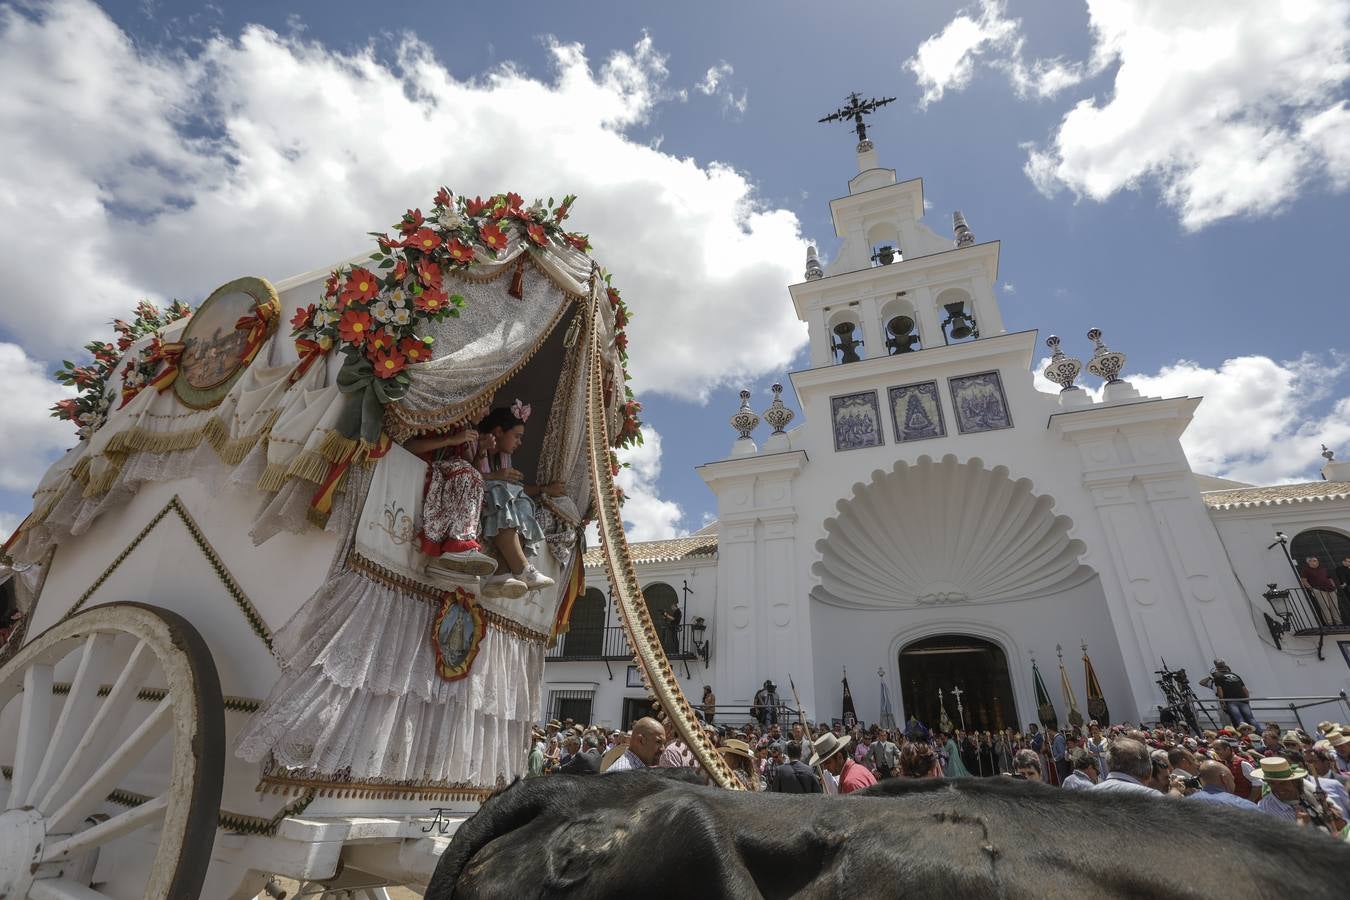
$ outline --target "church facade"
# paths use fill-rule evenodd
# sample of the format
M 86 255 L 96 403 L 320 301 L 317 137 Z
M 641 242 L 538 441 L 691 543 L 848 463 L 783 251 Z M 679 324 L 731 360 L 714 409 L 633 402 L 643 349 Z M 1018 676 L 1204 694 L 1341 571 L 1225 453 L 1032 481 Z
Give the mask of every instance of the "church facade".
M 738 434 L 727 456 L 697 469 L 718 501 L 716 525 L 685 538 L 633 545 L 641 584 L 689 699 L 697 705 L 706 684 L 729 719 L 740 719 L 763 681 L 775 681 L 781 702 L 815 721 L 839 718 L 845 667 L 858 716 L 864 723 L 917 718 L 933 725 L 942 712 L 974 729 L 1023 728 L 1039 716 L 1032 664 L 1039 668 L 1062 724 L 1070 713 L 1061 687 L 1060 660 L 1079 711 L 1088 714 L 1083 655 L 1089 655 L 1112 721 L 1156 721 L 1166 700 L 1154 672 L 1185 667 L 1193 684 L 1224 657 L 1259 697 L 1333 697 L 1350 687 L 1350 596 L 1311 590 L 1296 568 L 1315 555 L 1327 572 L 1350 562 L 1350 465 L 1327 456 L 1322 481 L 1258 487 L 1193 473 L 1179 441 L 1203 398 L 1141 396 L 1122 375 L 1125 360 L 1095 328 L 1086 338 L 1049 339 L 1051 393 L 1037 387 L 1033 367 L 1046 352 L 1036 332 L 1006 332 L 995 293 L 1000 245 L 978 241 L 958 212 L 950 239 L 925 225 L 922 181 L 897 181 L 864 139 L 848 194 L 829 204 L 840 249 L 826 268 L 809 252 L 805 280 L 788 288 L 796 313 L 809 327 L 810 367 L 789 376 L 805 420 L 797 424 L 781 402 L 755 411 L 746 392 L 732 422 Z M 590 587 L 546 665 L 546 716 L 623 726 L 646 710 L 646 695 L 626 663 L 627 643 L 608 604 L 605 574 L 596 555 L 585 572 Z M 1346 718 L 1348 707 L 1332 702 L 1300 711 L 1305 722 Z M 1106 383 L 1097 400 L 1077 382 Z

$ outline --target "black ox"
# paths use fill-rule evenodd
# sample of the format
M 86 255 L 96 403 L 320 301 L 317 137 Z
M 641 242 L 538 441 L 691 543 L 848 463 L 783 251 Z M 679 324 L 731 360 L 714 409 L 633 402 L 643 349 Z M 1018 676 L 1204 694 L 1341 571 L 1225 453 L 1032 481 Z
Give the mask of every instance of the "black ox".
M 1262 814 L 1173 799 L 1067 791 L 1012 779 L 892 780 L 850 796 L 749 794 L 706 787 L 681 777 L 650 771 L 588 777 L 553 776 L 518 782 L 486 802 L 480 811 L 460 827 L 439 863 L 425 896 L 430 900 L 544 897 L 893 897 L 1046 898 L 1050 897 L 1249 898 L 1342 898 L 1350 896 L 1350 846 Z

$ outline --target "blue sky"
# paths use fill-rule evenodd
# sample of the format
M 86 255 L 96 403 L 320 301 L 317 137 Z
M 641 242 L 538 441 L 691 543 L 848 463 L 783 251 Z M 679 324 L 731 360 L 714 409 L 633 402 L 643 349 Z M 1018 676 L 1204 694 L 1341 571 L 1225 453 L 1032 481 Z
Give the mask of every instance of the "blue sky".
M 633 355 L 649 423 L 664 437 L 641 461 L 638 537 L 699 528 L 713 500 L 692 467 L 724 454 L 734 434 L 726 423 L 743 383 L 767 406 L 769 382 L 806 363 L 785 288 L 803 269 L 799 236 L 835 250 L 827 207 L 854 171 L 852 133 L 815 122 L 852 91 L 898 97 L 871 124 L 883 163 L 924 182 L 931 226 L 947 234 L 952 209 L 962 209 L 980 240 L 1002 240 L 1001 296 L 1006 328 L 1058 333 L 1081 355 L 1086 328 L 1099 326 L 1151 389 L 1212 395 L 1214 412 L 1192 430 L 1196 468 L 1253 480 L 1314 478 L 1320 440 L 1350 442 L 1348 338 L 1341 246 L 1349 224 L 1350 129 L 1344 107 L 1347 3 L 1324 2 L 1316 20 L 1285 21 L 1281 3 L 1142 3 L 1009 0 L 1005 3 L 422 3 L 105 3 L 100 9 L 71 2 L 6 9 L 1 47 L 26 60 L 17 105 L 0 103 L 0 127 L 17 162 L 9 179 L 63 181 L 64 205 L 102 207 L 92 220 L 71 213 L 69 234 L 92 222 L 109 234 L 104 258 L 74 281 L 114 269 L 123 294 L 93 286 L 98 303 L 55 293 L 62 328 L 40 329 L 16 295 L 0 304 L 0 340 L 18 345 L 9 363 L 25 376 L 98 333 L 94 325 L 129 307 L 138 293 L 199 300 L 252 253 L 289 273 L 319 266 L 351 251 L 350 237 L 389 221 L 446 182 L 457 190 L 484 194 L 531 181 L 531 157 L 514 137 L 509 161 L 492 169 L 494 133 L 457 131 L 479 154 L 453 157 L 466 172 L 511 183 L 468 183 L 456 170 L 425 178 L 419 189 L 372 169 L 381 215 L 284 254 L 275 240 L 225 226 L 197 267 L 168 264 L 151 247 L 190 205 L 198 231 L 246 201 L 221 192 L 211 168 L 246 120 L 265 125 L 288 110 L 269 78 L 341 91 L 347 83 L 324 68 L 346 55 L 398 70 L 413 32 L 463 97 L 508 68 L 515 83 L 551 86 L 552 96 L 522 101 L 520 118 L 551 114 L 531 103 L 575 100 L 560 82 L 558 47 L 579 43 L 598 84 L 607 61 L 625 60 L 608 87 L 640 108 L 594 126 L 652 150 L 641 162 L 705 173 L 720 163 L 734 171 L 727 209 L 753 204 L 765 221 L 731 223 L 750 236 L 723 240 L 668 277 L 649 275 L 651 294 L 630 293 L 637 317 L 663 326 L 634 333 Z M 664 243 L 628 250 L 625 225 L 606 214 L 609 185 L 630 177 L 599 159 L 554 163 L 571 150 L 525 128 L 538 171 L 562 169 L 587 182 L 546 188 L 581 193 L 575 216 L 620 277 L 654 265 L 651 246 L 696 245 L 715 229 L 683 235 L 669 222 Z M 151 90 L 104 104 L 46 97 L 57 77 L 41 63 L 60 43 L 58 22 L 97 22 L 103 38 L 79 50 L 82 66 Z M 85 125 L 119 103 L 159 124 L 159 143 L 140 147 L 129 123 L 89 126 L 96 140 L 125 141 L 125 165 L 113 172 L 69 147 Z M 685 377 L 660 360 L 713 329 L 719 334 L 706 378 Z M 26 510 L 33 465 L 0 473 L 0 513 L 8 524 Z M 1212 52 L 1180 62 L 1174 36 L 1217 23 L 1232 42 L 1199 37 Z M 276 32 L 270 71 L 244 46 L 250 25 Z M 23 196 L 0 211 L 12 227 L 45 213 L 41 195 Z M 1274 28 L 1295 45 L 1284 60 L 1239 38 Z M 730 239 L 746 267 L 744 279 L 722 281 L 713 262 Z M 278 169 L 277 192 L 302 194 L 316 171 Z M 351 128 L 397 126 L 395 115 L 372 125 L 371 100 L 357 98 Z M 73 134 L 40 116 L 63 103 L 74 111 Z M 343 122 L 316 122 L 310 128 L 342 140 Z M 14 452 L 50 458 L 54 438 Z M 652 218 L 678 215 L 668 198 L 651 206 Z M 40 168 L 68 155 L 70 167 L 45 176 Z M 1037 152 L 1056 165 L 1027 174 Z M 1079 104 L 1111 113 L 1088 123 Z M 341 191 L 361 185 L 360 171 L 347 173 Z M 710 197 L 709 217 L 730 215 Z M 1327 62 L 1311 73 L 1294 62 Z

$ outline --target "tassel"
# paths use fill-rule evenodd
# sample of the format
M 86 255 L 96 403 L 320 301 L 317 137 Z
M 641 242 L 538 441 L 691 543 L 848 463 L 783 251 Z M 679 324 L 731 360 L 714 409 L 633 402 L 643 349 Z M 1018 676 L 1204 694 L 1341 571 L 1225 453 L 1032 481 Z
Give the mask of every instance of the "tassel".
M 525 265 L 525 255 L 522 253 L 516 265 L 508 291 L 511 296 L 519 299 L 523 299 L 523 280 Z

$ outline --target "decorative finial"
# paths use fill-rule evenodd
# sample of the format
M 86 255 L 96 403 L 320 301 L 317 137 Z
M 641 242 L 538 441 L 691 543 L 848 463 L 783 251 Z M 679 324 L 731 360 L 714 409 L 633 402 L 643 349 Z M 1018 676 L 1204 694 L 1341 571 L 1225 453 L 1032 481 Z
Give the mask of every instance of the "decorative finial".
M 774 382 L 771 387 L 774 398 L 769 408 L 765 410 L 762 417 L 764 421 L 772 427 L 774 435 L 784 434 L 786 427 L 795 416 L 794 412 L 783 403 L 781 396 L 783 389 L 781 383 Z
M 958 210 L 953 213 L 953 224 L 956 247 L 963 247 L 971 245 L 975 243 L 975 237 L 968 225 L 961 211 Z
M 809 281 L 817 280 L 823 277 L 824 273 L 819 258 L 817 249 L 814 244 L 809 244 L 807 248 L 805 278 Z
M 1043 374 L 1049 380 L 1061 386 L 1061 392 L 1072 390 L 1076 388 L 1074 383 L 1076 378 L 1082 370 L 1082 363 L 1079 359 L 1066 356 L 1060 348 L 1061 340 L 1057 335 L 1051 335 L 1046 340 L 1046 346 L 1052 350 L 1052 359 Z
M 1062 645 L 1057 643 L 1056 648 L 1057 656 L 1061 665 L 1063 661 L 1062 650 Z
M 1090 373 L 1105 380 L 1108 385 L 1121 383 L 1120 375 L 1126 360 L 1126 356 L 1123 352 L 1112 350 L 1106 347 L 1102 341 L 1102 330 L 1094 327 L 1088 331 L 1086 336 L 1095 343 L 1095 350 L 1086 367 Z
M 1087 644 L 1084 638 L 1081 643 L 1081 648 L 1084 655 L 1088 654 L 1087 653 Z
M 849 94 L 847 105 L 817 121 L 821 123 L 852 120 L 859 140 L 857 152 L 861 154 L 873 149 L 872 142 L 867 138 L 866 127 L 863 116 L 874 112 L 879 108 L 894 101 L 895 97 L 878 99 L 874 98 L 864 101 L 857 92 Z
M 741 440 L 751 440 L 751 435 L 760 422 L 760 418 L 750 407 L 751 391 L 743 389 L 739 393 L 741 402 L 738 410 L 730 419 L 731 426 L 738 431 Z
M 1321 444 L 1321 456 L 1329 462 L 1334 461 L 1334 451 L 1330 450 L 1325 444 Z

